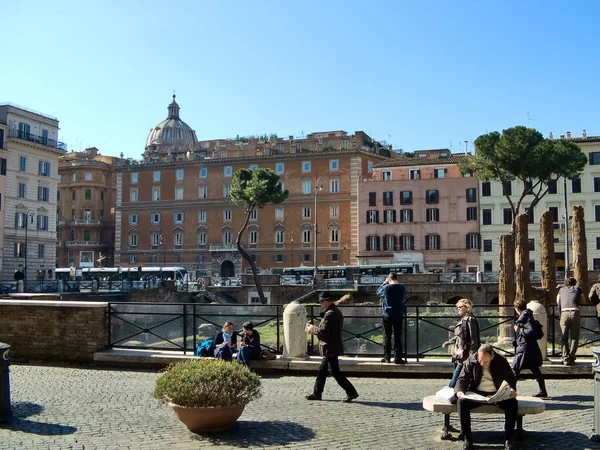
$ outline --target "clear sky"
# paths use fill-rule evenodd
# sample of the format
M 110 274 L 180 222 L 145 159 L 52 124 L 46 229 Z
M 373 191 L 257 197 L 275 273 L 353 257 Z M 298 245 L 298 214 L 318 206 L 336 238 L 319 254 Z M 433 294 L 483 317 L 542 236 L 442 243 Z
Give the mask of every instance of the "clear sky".
M 600 134 L 600 24 L 600 2 L 595 0 L 561 1 L 550 0 L 450 1 L 254 0 L 250 1 L 60 0 L 11 1 L 2 6 L 3 63 L 0 72 L 0 102 L 7 101 L 57 117 L 60 121 L 60 137 L 73 151 L 96 145 L 103 154 L 140 158 L 150 129 L 167 117 L 167 106 L 175 89 L 182 119 L 196 131 L 199 140 L 272 133 L 285 137 L 329 130 L 362 131 L 403 150 L 443 148 L 461 151 L 481 134 L 518 125 L 528 125 L 556 137 L 569 131 L 575 136 Z

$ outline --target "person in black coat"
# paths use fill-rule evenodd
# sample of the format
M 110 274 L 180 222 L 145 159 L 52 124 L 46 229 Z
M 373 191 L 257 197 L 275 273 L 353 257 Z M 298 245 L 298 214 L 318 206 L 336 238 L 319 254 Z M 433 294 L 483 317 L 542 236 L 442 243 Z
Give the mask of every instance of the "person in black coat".
M 220 359 L 231 362 L 233 353 L 237 348 L 237 333 L 232 330 L 234 326 L 232 322 L 228 321 L 224 323 L 222 328 L 215 337 L 214 344 L 214 357 Z
M 526 308 L 526 301 L 523 299 L 519 299 L 514 302 L 515 310 L 519 315 L 514 326 L 515 333 L 516 349 L 515 356 L 512 363 L 512 368 L 515 374 L 517 380 L 522 369 L 528 369 L 532 372 L 539 386 L 539 391 L 533 397 L 547 397 L 547 393 L 544 378 L 540 369 L 542 365 L 542 355 L 537 341 L 537 337 L 532 322 L 534 320 L 532 311 Z
M 250 361 L 258 359 L 261 351 L 260 336 L 258 332 L 254 328 L 252 322 L 246 322 L 242 325 L 243 331 L 243 337 L 240 344 L 240 348 L 237 355 L 237 361 L 245 365 L 250 370 Z
M 321 321 L 318 326 L 307 324 L 306 328 L 306 332 L 317 336 L 319 340 L 319 345 L 320 353 L 323 358 L 319 368 L 319 372 L 313 389 L 313 393 L 306 396 L 306 400 L 321 400 L 327 376 L 329 369 L 336 382 L 346 391 L 346 396 L 342 402 L 350 403 L 359 396 L 355 388 L 347 378 L 342 374 L 340 370 L 338 357 L 343 354 L 342 332 L 343 322 L 343 316 L 341 312 L 330 297 L 329 293 L 324 292 L 319 296 L 319 301 L 321 306 L 325 312 Z

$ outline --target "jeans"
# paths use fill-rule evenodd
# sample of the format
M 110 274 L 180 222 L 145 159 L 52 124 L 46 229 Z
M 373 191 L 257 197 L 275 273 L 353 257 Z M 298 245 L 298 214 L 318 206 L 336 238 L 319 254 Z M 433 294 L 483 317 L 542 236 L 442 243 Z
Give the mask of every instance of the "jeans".
M 514 433 L 518 411 L 518 403 L 515 397 L 507 400 L 496 403 L 495 405 L 503 410 L 505 414 L 505 440 L 512 440 Z M 471 419 L 470 410 L 485 404 L 468 400 L 458 399 L 457 405 L 458 407 L 458 412 L 462 434 L 467 439 L 471 439 Z
M 454 388 L 456 384 L 458 378 L 460 374 L 463 367 L 463 363 L 459 361 L 455 362 L 455 368 L 453 373 L 452 378 L 448 386 L 452 388 Z
M 567 311 L 562 311 L 560 317 L 560 325 L 562 334 L 561 338 L 562 356 L 563 362 L 572 363 L 575 359 L 578 346 L 581 324 L 580 311 L 576 310 L 571 310 Z
M 250 369 L 250 360 L 255 359 L 252 354 L 250 348 L 246 346 L 243 346 L 239 348 L 237 355 L 237 361 L 243 364 L 249 369 Z
M 314 386 L 313 393 L 320 398 L 324 389 L 327 377 L 328 369 L 330 370 L 332 375 L 336 381 L 349 396 L 353 396 L 357 395 L 357 391 L 348 379 L 340 372 L 339 361 L 337 356 L 332 356 L 328 357 L 323 357 L 323 358 L 319 367 L 319 371 Z
M 402 336 L 402 330 L 403 318 L 392 318 L 388 316 L 383 316 L 382 320 L 384 331 L 384 341 L 383 345 L 384 349 L 384 356 L 387 360 L 391 360 L 392 353 L 391 342 L 393 332 L 394 340 L 394 360 L 400 360 L 403 354 L 402 349 L 402 344 L 401 340 Z
M 224 346 L 216 348 L 214 351 L 214 357 L 220 359 L 230 362 L 232 361 L 232 350 L 230 346 L 228 345 L 224 345 Z

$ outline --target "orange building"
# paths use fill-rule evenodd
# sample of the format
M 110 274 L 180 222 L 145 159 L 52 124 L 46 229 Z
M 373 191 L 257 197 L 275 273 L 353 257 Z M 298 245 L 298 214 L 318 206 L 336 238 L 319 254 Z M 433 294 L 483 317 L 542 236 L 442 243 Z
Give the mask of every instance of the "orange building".
M 448 149 L 437 150 L 415 151 L 414 156 L 389 159 L 375 165 L 372 177 L 363 178 L 359 190 L 359 248 L 358 259 L 361 264 L 380 264 L 398 262 L 411 262 L 421 271 L 460 272 L 478 272 L 480 241 L 478 214 L 478 178 L 460 175 L 457 165 L 460 155 L 452 155 Z

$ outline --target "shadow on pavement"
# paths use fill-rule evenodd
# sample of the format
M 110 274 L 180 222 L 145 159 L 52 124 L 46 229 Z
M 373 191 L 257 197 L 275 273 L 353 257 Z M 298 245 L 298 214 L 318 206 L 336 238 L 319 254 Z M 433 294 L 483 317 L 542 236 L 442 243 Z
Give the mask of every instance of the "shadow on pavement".
M 536 449 L 558 448 L 571 449 L 600 449 L 600 444 L 589 440 L 589 436 L 576 432 L 557 432 L 529 431 L 525 430 L 525 435 L 523 440 L 515 440 L 516 448 L 529 450 Z M 487 449 L 504 449 L 504 432 L 481 432 L 473 431 L 473 437 L 474 443 L 476 448 Z
M 52 424 L 30 420 L 26 418 L 44 412 L 44 406 L 34 403 L 28 402 L 18 402 L 12 404 L 13 418 L 11 421 L 0 424 L 0 428 L 27 433 L 50 436 L 51 435 L 67 435 L 76 432 L 78 428 L 57 424 Z
M 545 409 L 548 411 L 550 410 L 554 411 L 567 410 L 578 410 L 593 409 L 593 404 L 571 403 L 565 403 L 562 402 L 558 403 L 546 403 Z
M 380 402 L 362 401 L 359 399 L 352 402 L 358 405 L 362 405 L 378 407 L 398 409 L 417 411 L 422 411 L 423 409 L 422 403 L 416 402 Z
M 554 401 L 561 401 L 584 402 L 589 402 L 593 403 L 594 399 L 593 395 L 569 395 L 555 396 L 553 395 L 549 398 Z
M 250 421 L 238 420 L 231 429 L 222 432 L 212 433 L 204 433 L 193 435 L 194 440 L 206 440 L 216 445 L 229 445 L 235 447 L 242 447 L 257 446 L 261 447 L 270 446 L 281 446 L 293 443 L 309 441 L 314 438 L 315 434 L 311 429 L 293 422 L 285 421 Z

